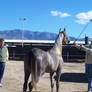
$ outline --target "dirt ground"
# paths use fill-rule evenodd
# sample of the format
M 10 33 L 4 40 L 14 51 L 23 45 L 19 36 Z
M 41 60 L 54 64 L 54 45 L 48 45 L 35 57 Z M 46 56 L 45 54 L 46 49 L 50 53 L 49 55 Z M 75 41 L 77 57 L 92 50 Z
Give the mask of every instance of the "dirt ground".
M 86 78 L 85 77 L 85 73 L 84 75 L 85 69 L 85 64 L 83 63 L 64 63 L 63 65 L 61 77 L 60 82 L 60 88 L 59 92 L 83 92 L 87 91 L 87 86 L 88 86 Z M 9 61 L 6 66 L 5 72 L 3 80 L 3 87 L 0 88 L 0 92 L 24 92 L 22 91 L 24 79 L 23 61 Z M 38 87 L 38 91 L 43 92 L 50 92 L 50 83 L 49 74 L 46 74 L 45 72 L 45 74 L 40 80 L 37 86 Z M 55 84 L 54 87 L 54 92 L 56 92 L 55 88 Z M 30 77 L 29 81 L 31 79 Z M 34 90 L 33 92 L 35 92 Z

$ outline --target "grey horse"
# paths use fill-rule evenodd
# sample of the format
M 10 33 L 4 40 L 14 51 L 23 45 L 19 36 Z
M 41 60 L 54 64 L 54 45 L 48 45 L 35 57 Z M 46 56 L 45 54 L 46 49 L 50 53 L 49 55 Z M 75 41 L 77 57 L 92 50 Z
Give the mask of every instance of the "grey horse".
M 30 74 L 31 74 L 31 82 L 29 84 L 29 88 L 30 92 L 32 92 L 33 87 L 34 88 L 37 89 L 37 85 L 36 85 L 38 82 L 40 78 L 45 72 L 50 73 L 51 88 L 51 92 L 53 92 L 54 83 L 53 82 L 52 78 L 54 73 L 56 73 L 56 92 L 59 92 L 59 81 L 61 73 L 62 63 L 63 63 L 62 52 L 62 45 L 66 43 L 69 43 L 69 39 L 67 35 L 66 34 L 65 27 L 63 31 L 62 32 L 60 28 L 59 33 L 55 41 L 55 44 L 54 45 L 50 50 L 46 51 L 43 50 L 38 48 L 34 48 L 27 54 L 25 59 L 24 62 L 24 74 L 25 72 L 24 81 L 23 88 L 23 92 L 26 92 L 27 88 L 27 85 Z

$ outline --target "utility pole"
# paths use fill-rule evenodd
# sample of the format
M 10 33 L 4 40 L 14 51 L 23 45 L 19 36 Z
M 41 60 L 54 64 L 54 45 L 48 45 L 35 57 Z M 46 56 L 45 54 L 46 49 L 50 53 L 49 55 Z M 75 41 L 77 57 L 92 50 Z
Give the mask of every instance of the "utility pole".
M 22 22 L 22 47 L 24 47 L 24 41 L 23 43 L 24 37 L 24 21 L 27 19 L 25 18 L 20 18 L 20 19 Z

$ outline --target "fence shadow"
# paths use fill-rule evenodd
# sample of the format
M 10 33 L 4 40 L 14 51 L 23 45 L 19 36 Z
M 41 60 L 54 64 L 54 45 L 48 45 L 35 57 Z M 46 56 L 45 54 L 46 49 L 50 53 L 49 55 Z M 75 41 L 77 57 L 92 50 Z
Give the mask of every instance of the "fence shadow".
M 70 82 L 83 83 L 87 83 L 87 79 L 84 73 L 63 73 L 62 75 L 61 73 L 60 81 L 65 82 Z

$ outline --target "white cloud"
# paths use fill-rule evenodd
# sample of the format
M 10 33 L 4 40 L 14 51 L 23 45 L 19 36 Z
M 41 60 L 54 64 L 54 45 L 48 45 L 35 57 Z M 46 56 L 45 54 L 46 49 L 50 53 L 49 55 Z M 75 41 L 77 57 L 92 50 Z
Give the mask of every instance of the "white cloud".
M 89 12 L 83 12 L 76 15 L 77 20 L 76 21 L 77 23 L 82 24 L 87 24 L 85 23 L 89 22 L 90 19 L 92 19 L 92 11 L 87 11 Z
M 56 11 L 51 11 L 51 15 L 54 16 L 58 16 L 60 12 Z
M 68 13 L 63 13 L 59 16 L 62 18 L 70 16 Z
M 69 16 L 71 15 L 67 13 L 63 13 L 59 11 L 51 11 L 51 15 L 54 16 L 59 16 L 60 18 L 64 18 Z

